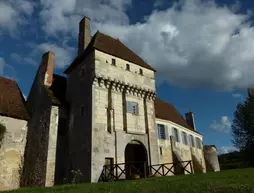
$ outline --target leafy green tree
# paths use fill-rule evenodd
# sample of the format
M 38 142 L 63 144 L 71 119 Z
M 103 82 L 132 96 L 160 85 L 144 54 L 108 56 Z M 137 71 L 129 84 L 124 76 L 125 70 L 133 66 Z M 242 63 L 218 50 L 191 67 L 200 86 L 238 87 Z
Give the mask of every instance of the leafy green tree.
M 248 163 L 249 166 L 254 166 L 254 95 L 249 91 L 248 90 L 248 95 L 246 98 L 245 102 L 242 104 L 238 104 L 236 110 L 234 114 L 234 118 L 233 122 L 232 127 L 233 140 L 232 141 L 236 147 L 240 149 L 240 151 L 244 152 L 244 158 Z

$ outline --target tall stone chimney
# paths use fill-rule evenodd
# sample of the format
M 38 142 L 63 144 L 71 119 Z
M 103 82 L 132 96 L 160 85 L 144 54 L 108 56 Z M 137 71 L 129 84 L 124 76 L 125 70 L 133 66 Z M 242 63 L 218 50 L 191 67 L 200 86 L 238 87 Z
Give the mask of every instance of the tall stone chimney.
M 82 54 L 83 52 L 86 48 L 90 42 L 91 41 L 91 37 L 90 22 L 90 18 L 85 16 L 80 22 L 79 25 L 79 33 L 78 50 L 78 55 Z
M 196 130 L 194 117 L 194 114 L 191 112 L 187 112 L 186 114 L 185 112 L 186 121 L 189 126 L 194 129 L 195 132 Z
M 54 58 L 55 56 L 53 52 L 51 51 L 46 52 L 48 53 L 43 54 L 42 59 L 41 67 L 42 67 L 44 75 L 42 75 L 44 79 L 43 81 L 45 86 L 51 86 L 53 81 L 54 64 Z

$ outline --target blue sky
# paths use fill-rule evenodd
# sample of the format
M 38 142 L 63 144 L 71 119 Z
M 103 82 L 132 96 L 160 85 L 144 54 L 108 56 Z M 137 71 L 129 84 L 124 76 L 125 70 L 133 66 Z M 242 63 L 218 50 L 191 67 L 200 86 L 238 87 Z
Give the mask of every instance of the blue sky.
M 8 77 L 16 80 L 25 96 L 27 96 L 43 53 L 49 50 L 55 51 L 56 61 L 55 72 L 61 74 L 75 57 L 77 52 L 77 33 L 79 20 L 85 15 L 91 18 L 92 34 L 99 30 L 121 40 L 157 70 L 157 96 L 166 101 L 173 103 L 182 115 L 189 109 L 194 112 L 197 130 L 204 135 L 204 143 L 217 145 L 219 152 L 226 152 L 234 150 L 231 140 L 231 133 L 230 126 L 237 103 L 242 102 L 246 96 L 246 88 L 254 85 L 254 40 L 253 15 L 251 11 L 254 7 L 254 2 L 250 0 L 235 1 L 231 0 L 210 1 L 200 0 L 177 1 L 163 0 L 73 0 L 40 0 L 36 1 L 28 0 L 6 0 L 0 2 L 0 76 Z

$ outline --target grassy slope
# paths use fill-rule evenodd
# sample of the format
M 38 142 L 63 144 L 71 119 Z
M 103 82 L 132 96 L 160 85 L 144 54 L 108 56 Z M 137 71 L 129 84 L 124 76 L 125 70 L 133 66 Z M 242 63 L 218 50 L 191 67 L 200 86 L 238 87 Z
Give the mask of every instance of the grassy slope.
M 250 169 L 243 169 L 223 171 L 215 173 L 189 175 L 166 177 L 158 177 L 147 179 L 136 180 L 123 182 L 114 182 L 102 183 L 86 184 L 72 185 L 56 186 L 52 188 L 30 189 L 22 189 L 10 192 L 15 193 L 56 193 L 54 192 L 61 193 L 158 193 L 195 193 L 225 193 L 230 193 L 234 192 L 237 193 L 250 192 L 254 193 L 254 168 Z

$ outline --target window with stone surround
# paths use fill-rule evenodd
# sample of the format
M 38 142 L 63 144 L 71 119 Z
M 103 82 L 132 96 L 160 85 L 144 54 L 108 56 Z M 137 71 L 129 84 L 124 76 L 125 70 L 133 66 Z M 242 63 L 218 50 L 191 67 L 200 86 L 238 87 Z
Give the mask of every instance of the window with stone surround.
M 182 138 L 183 144 L 188 145 L 188 141 L 186 132 L 183 132 L 182 130 Z
M 173 128 L 172 131 L 173 136 L 176 142 L 180 142 L 180 139 L 178 131 L 176 128 Z
M 137 115 L 138 113 L 138 103 L 136 102 L 127 101 L 127 112 L 130 113 Z
M 112 58 L 112 60 L 111 64 L 115 66 L 116 66 L 116 60 Z
M 143 70 L 141 69 L 139 69 L 139 74 L 142 75 L 143 75 Z
M 200 138 L 196 137 L 196 146 L 198 149 L 202 149 L 201 141 Z
M 194 137 L 191 135 L 190 136 L 190 145 L 193 147 L 195 147 Z
M 164 140 L 169 139 L 168 132 L 168 127 L 165 125 L 161 124 L 157 124 L 157 126 L 158 138 Z
M 126 64 L 126 70 L 129 71 L 130 71 L 130 65 L 128 64 Z

